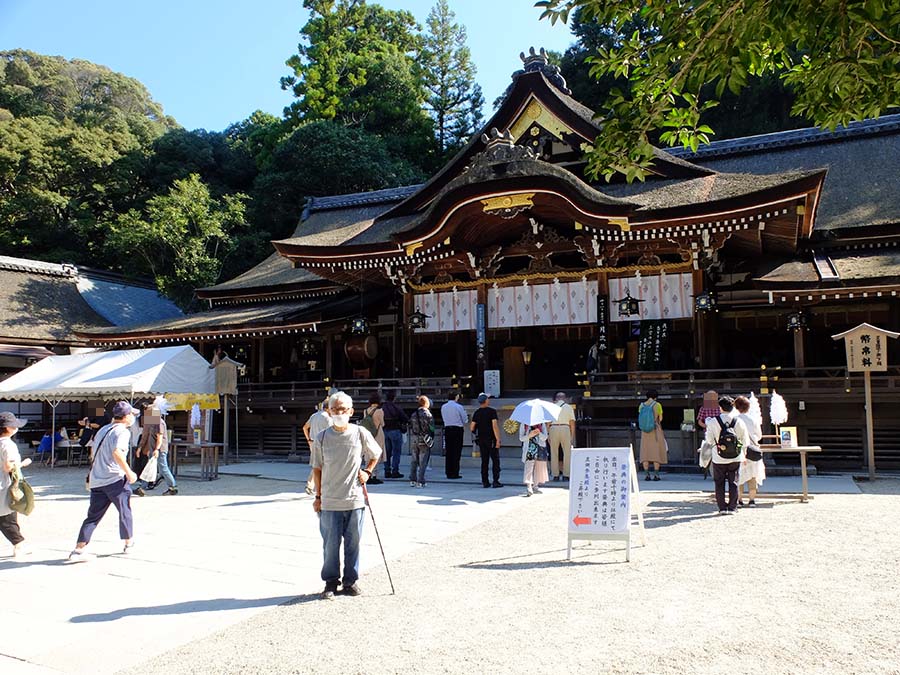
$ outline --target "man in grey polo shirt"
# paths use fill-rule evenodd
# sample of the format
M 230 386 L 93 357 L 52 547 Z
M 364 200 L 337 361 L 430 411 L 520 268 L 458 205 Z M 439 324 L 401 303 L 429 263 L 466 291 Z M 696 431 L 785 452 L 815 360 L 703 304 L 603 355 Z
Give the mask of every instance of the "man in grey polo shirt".
M 323 540 L 324 562 L 321 575 L 325 583 L 322 599 L 332 599 L 340 582 L 345 595 L 356 596 L 361 593 L 358 585 L 360 544 L 365 506 L 363 486 L 368 480 L 381 454 L 381 448 L 367 429 L 348 422 L 353 413 L 353 403 L 350 396 L 342 392 L 329 396 L 328 403 L 332 426 L 319 433 L 312 441 L 311 460 L 315 489 L 314 509 L 320 516 L 320 530 Z M 341 578 L 340 552 L 342 543 L 344 548 L 343 574 Z

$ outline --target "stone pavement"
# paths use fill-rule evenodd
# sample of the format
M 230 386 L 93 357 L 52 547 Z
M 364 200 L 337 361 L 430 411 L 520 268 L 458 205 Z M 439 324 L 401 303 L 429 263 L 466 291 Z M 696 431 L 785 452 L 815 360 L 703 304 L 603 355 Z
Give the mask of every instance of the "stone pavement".
M 16 628 L 0 633 L 0 673 L 110 673 L 139 664 L 154 654 L 191 642 L 303 595 L 320 591 L 321 542 L 310 499 L 302 491 L 308 465 L 258 462 L 222 467 L 222 479 L 208 483 L 189 478 L 190 468 L 185 466 L 178 497 L 162 497 L 159 491 L 134 500 L 137 545 L 132 553 L 122 555 L 114 510 L 101 523 L 90 546 L 97 559 L 79 565 L 65 562 L 88 506 L 83 486 L 84 470 L 35 468 L 27 473 L 39 501 L 34 514 L 20 520 L 34 553 L 22 562 L 0 556 L 0 589 L 6 625 Z M 406 479 L 371 488 L 372 502 L 387 557 L 393 560 L 422 547 L 432 547 L 452 535 L 498 517 L 525 504 L 518 481 L 522 465 L 505 460 L 505 489 L 483 489 L 471 468 L 465 481 L 432 480 L 426 489 L 412 489 Z M 709 491 L 713 485 L 699 476 L 664 476 L 662 481 L 640 484 L 647 491 Z M 811 493 L 848 493 L 858 491 L 850 478 L 810 477 Z M 362 571 L 383 565 L 368 516 L 362 554 Z M 799 477 L 778 477 L 766 482 L 767 490 L 799 491 Z M 10 555 L 5 541 L 0 544 L 0 555 Z M 551 489 L 563 489 L 565 484 L 549 483 Z

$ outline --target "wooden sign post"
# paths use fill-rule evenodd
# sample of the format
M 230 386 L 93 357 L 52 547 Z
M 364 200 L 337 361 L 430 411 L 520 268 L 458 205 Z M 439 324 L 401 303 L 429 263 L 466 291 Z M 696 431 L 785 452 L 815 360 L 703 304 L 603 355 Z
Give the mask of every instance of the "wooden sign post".
M 641 545 L 645 544 L 643 516 L 640 500 L 639 485 L 632 449 L 627 447 L 573 449 L 571 457 L 570 500 L 568 519 L 568 535 L 567 560 L 571 559 L 572 543 L 576 540 L 617 540 L 626 542 L 626 561 L 630 561 L 632 520 L 635 516 L 641 533 Z
M 869 479 L 875 480 L 875 460 L 871 384 L 871 372 L 884 372 L 888 369 L 887 356 L 887 340 L 897 338 L 900 334 L 875 327 L 866 322 L 848 331 L 832 336 L 834 340 L 844 339 L 845 344 L 848 372 L 864 372 L 865 396 L 865 408 L 867 439 L 867 459 Z

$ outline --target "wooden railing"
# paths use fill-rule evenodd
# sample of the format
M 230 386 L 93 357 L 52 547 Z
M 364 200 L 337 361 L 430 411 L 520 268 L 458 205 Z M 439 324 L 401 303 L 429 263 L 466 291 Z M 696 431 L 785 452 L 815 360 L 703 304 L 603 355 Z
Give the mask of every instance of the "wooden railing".
M 329 389 L 345 391 L 356 401 L 365 402 L 373 392 L 383 393 L 389 390 L 397 391 L 397 400 L 401 402 L 414 402 L 417 397 L 424 394 L 436 401 L 444 401 L 450 389 L 459 388 L 466 395 L 471 383 L 471 376 L 454 377 L 353 379 L 339 379 L 334 381 L 310 382 L 247 383 L 239 384 L 239 402 L 255 408 L 266 408 L 314 404 L 323 399 Z
M 701 396 L 705 391 L 714 390 L 721 394 L 743 393 L 753 391 L 759 394 L 762 389 L 776 390 L 783 394 L 810 400 L 861 396 L 863 391 L 863 378 L 861 374 L 849 373 L 843 368 L 768 368 L 762 369 L 740 369 L 678 370 L 662 372 L 638 371 L 589 375 L 575 373 L 578 383 L 588 390 L 592 399 L 630 399 L 643 396 L 649 388 L 656 389 L 663 398 L 692 398 Z M 873 391 L 900 398 L 900 368 L 891 368 L 885 373 L 873 374 L 872 381 Z

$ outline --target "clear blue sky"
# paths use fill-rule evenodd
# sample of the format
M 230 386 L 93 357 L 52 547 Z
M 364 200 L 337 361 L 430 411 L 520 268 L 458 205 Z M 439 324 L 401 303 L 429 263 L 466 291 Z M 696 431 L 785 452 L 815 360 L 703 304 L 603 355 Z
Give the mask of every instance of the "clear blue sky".
M 142 81 L 163 108 L 187 129 L 202 128 L 218 131 L 259 109 L 279 115 L 291 97 L 279 88 L 279 77 L 289 73 L 283 62 L 295 51 L 306 16 L 300 0 L 158 0 L 154 2 L 132 2 L 128 0 L 0 0 L 0 50 L 22 48 L 45 54 L 90 60 Z M 507 86 L 511 73 L 520 67 L 519 53 L 531 47 L 562 51 L 573 41 L 567 27 L 540 20 L 532 0 L 448 0 L 460 23 L 465 26 L 489 112 L 493 101 Z M 422 26 L 435 0 L 382 0 L 383 7 L 411 10 Z

